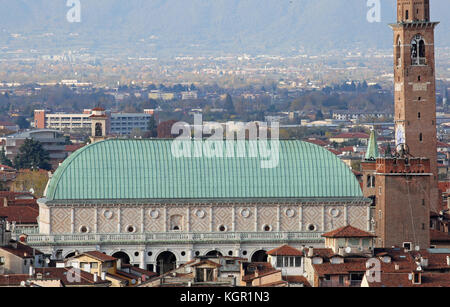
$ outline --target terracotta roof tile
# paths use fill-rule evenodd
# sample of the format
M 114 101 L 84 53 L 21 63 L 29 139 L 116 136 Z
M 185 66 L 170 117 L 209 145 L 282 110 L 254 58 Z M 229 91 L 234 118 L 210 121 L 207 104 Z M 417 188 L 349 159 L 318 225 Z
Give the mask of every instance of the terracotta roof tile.
M 73 268 L 69 267 L 63 268 L 35 268 L 35 273 L 41 273 L 43 279 L 55 279 L 60 280 L 63 285 L 84 286 L 89 285 L 104 284 L 108 284 L 111 282 L 106 280 L 101 280 L 101 278 L 98 278 L 96 283 L 94 280 L 94 275 L 84 271 L 78 270 L 80 277 L 79 281 L 77 281 L 77 278 L 68 278 L 70 273 Z M 36 274 L 33 278 L 36 279 Z
M 322 237 L 333 238 L 349 238 L 353 237 L 364 238 L 362 237 L 371 238 L 376 237 L 374 234 L 361 230 L 352 226 L 348 225 L 324 234 L 323 233 Z
M 303 252 L 292 247 L 288 245 L 284 245 L 280 247 L 269 251 L 268 250 L 267 254 L 273 256 L 303 256 Z
M 29 246 L 19 242 L 13 241 L 9 244 L 10 245 L 0 247 L 3 250 L 24 259 L 33 258 L 33 254 L 37 255 L 41 255 L 43 254 L 40 250 L 34 249 Z
M 37 208 L 26 206 L 10 206 L 8 207 L 0 207 L 0 216 L 6 216 L 9 222 L 15 222 L 18 224 L 38 224 L 37 219 L 39 215 L 39 211 Z
M 79 257 L 85 255 L 91 256 L 92 257 L 100 261 L 116 261 L 117 259 L 117 258 L 110 256 L 98 251 L 88 251 L 74 257 Z
M 300 283 L 304 284 L 305 287 L 311 287 L 311 286 L 308 280 L 303 276 L 294 276 L 290 275 L 292 276 L 283 276 L 283 279 L 289 283 L 295 283 L 299 284 Z

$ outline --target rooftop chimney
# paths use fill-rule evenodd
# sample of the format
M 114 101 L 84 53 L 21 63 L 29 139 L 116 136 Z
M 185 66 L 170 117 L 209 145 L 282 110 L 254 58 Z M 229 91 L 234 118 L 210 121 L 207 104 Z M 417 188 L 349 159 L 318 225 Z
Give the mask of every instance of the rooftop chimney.
M 395 270 L 398 271 L 400 270 L 400 265 L 399 264 L 395 264 Z
M 447 258 L 447 265 L 450 266 L 450 256 L 445 257 Z
M 314 248 L 312 247 L 311 246 L 308 250 L 308 257 L 313 257 L 314 253 Z
M 94 276 L 94 282 L 97 283 L 98 281 L 98 275 L 96 274 L 92 275 Z
M 102 272 L 101 274 L 101 278 L 103 281 L 106 280 L 106 272 Z

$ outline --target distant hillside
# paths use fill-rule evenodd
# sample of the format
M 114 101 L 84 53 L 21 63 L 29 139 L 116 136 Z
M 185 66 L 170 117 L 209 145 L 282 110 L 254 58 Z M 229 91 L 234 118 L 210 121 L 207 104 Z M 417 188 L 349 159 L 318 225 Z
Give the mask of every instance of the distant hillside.
M 0 0 L 0 45 L 20 45 L 20 39 L 10 37 L 10 33 L 54 33 L 55 35 L 42 38 L 34 38 L 32 44 L 23 44 L 27 47 L 76 46 L 81 45 L 95 49 L 110 48 L 127 48 L 144 53 L 162 52 L 174 54 L 198 50 L 211 51 L 265 52 L 269 53 L 284 52 L 301 48 L 320 50 L 362 47 L 390 47 L 392 36 L 388 23 L 395 21 L 395 0 L 381 0 L 382 6 L 381 23 L 370 23 L 365 19 L 368 9 L 366 0 L 128 0 L 81 0 L 82 10 L 82 23 L 70 23 L 66 19 L 66 0 Z M 433 19 L 441 21 L 437 34 L 437 46 L 450 46 L 450 23 L 448 18 L 449 0 L 431 0 Z

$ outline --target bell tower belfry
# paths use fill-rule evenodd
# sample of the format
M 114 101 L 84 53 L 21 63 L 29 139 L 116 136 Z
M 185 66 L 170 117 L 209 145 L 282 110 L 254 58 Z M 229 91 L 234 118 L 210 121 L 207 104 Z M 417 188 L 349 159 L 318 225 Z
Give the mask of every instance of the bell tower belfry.
M 108 129 L 109 120 L 105 110 L 102 108 L 97 107 L 92 110 L 92 113 L 90 117 L 91 121 L 91 143 L 93 143 L 107 139 Z
M 368 179 L 364 181 L 364 196 L 373 198 L 372 211 L 372 223 L 377 237 L 376 242 L 377 247 L 389 248 L 395 246 L 407 249 L 426 248 L 430 247 L 430 211 L 438 208 L 439 194 L 438 190 L 437 165 L 436 96 L 435 81 L 434 29 L 438 23 L 430 21 L 430 0 L 397 0 L 397 22 L 390 25 L 394 32 L 394 36 L 395 134 L 396 150 L 391 157 L 377 158 L 372 146 L 362 166 Z
M 436 105 L 435 55 L 434 48 L 434 30 L 438 22 L 430 22 L 430 0 L 397 0 L 397 23 L 390 25 L 394 33 L 394 63 L 395 103 L 395 134 L 397 147 L 407 145 L 409 153 L 414 158 L 429 158 L 432 177 L 430 205 L 432 209 L 437 206 L 438 199 L 437 180 L 438 182 L 437 157 Z

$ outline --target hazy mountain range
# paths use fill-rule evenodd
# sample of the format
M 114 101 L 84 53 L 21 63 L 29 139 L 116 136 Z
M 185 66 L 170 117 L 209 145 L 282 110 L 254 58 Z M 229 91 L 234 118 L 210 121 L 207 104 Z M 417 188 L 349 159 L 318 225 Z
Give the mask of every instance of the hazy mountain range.
M 66 6 L 66 0 L 0 0 L 0 47 L 4 46 L 30 48 L 61 48 L 84 46 L 98 51 L 115 49 L 132 50 L 144 54 L 177 54 L 210 52 L 284 53 L 303 48 L 307 50 L 320 50 L 364 47 L 389 48 L 392 44 L 392 33 L 387 24 L 395 21 L 395 0 L 381 0 L 381 22 L 369 23 L 366 18 L 368 10 L 367 0 L 127 0 L 81 0 L 81 23 L 69 23 L 65 17 L 70 8 Z M 450 46 L 449 0 L 431 0 L 433 20 L 441 21 L 436 34 L 437 46 Z M 22 38 L 12 37 L 17 33 L 22 34 Z

